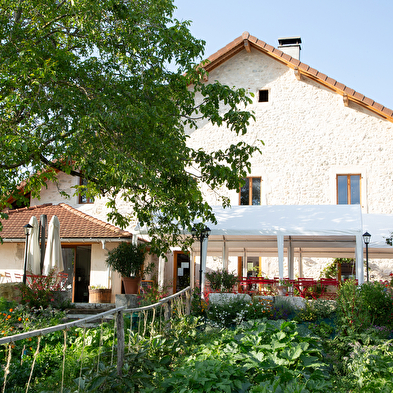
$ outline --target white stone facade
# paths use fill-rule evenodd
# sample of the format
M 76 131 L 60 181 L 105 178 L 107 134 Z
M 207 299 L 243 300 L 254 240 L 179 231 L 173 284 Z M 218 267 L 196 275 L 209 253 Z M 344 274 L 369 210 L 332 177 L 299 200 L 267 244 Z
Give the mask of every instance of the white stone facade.
M 242 87 L 255 94 L 253 105 L 246 108 L 254 112 L 257 120 L 249 126 L 246 136 L 237 137 L 230 131 L 207 124 L 192 133 L 189 139 L 189 145 L 195 148 L 202 147 L 208 150 L 227 146 L 243 137 L 250 143 L 255 143 L 259 140 L 264 140 L 263 155 L 257 154 L 252 158 L 252 176 L 262 176 L 262 203 L 270 205 L 293 204 L 336 204 L 336 174 L 362 174 L 362 210 L 366 213 L 393 213 L 393 207 L 389 196 L 393 190 L 393 166 L 389 165 L 393 156 L 393 124 L 366 109 L 350 102 L 349 107 L 344 106 L 342 96 L 306 78 L 299 81 L 295 78 L 293 70 L 266 55 L 254 50 L 248 53 L 244 50 L 216 68 L 209 74 L 209 81 L 217 80 L 221 83 L 230 86 Z M 269 102 L 257 103 L 257 92 L 261 89 L 269 89 Z M 238 193 L 234 192 L 227 193 L 234 205 L 239 203 Z M 214 204 L 217 199 L 209 194 L 205 196 L 209 202 Z
M 299 80 L 295 77 L 294 70 L 253 48 L 249 54 L 245 49 L 212 70 L 209 75 L 209 83 L 216 80 L 225 85 L 245 88 L 254 95 L 253 102 L 247 109 L 254 112 L 256 120 L 251 123 L 245 136 L 238 137 L 225 128 L 219 128 L 208 123 L 201 123 L 199 129 L 190 133 L 189 145 L 195 148 L 202 147 L 207 150 L 223 148 L 244 138 L 250 144 L 263 140 L 262 155 L 256 153 L 252 159 L 252 170 L 250 176 L 262 178 L 262 190 L 261 203 L 265 205 L 298 205 L 337 204 L 336 175 L 341 174 L 361 174 L 361 204 L 363 213 L 392 214 L 391 196 L 393 192 L 393 124 L 375 113 L 352 102 L 345 106 L 341 95 L 304 76 Z M 303 277 L 318 277 L 323 268 L 333 259 L 308 259 L 303 260 Z M 393 268 L 392 260 L 370 261 L 372 279 L 386 279 Z M 268 277 L 278 276 L 277 259 L 261 258 L 261 268 Z M 239 205 L 239 193 L 222 189 L 222 194 L 230 197 L 232 205 Z M 212 205 L 219 204 L 217 195 L 204 188 L 206 200 Z M 268 102 L 258 102 L 258 90 L 268 90 Z M 217 268 L 217 259 L 208 258 L 207 269 Z M 237 266 L 237 257 L 230 259 L 231 270 Z M 295 275 L 299 276 L 298 264 L 295 257 Z

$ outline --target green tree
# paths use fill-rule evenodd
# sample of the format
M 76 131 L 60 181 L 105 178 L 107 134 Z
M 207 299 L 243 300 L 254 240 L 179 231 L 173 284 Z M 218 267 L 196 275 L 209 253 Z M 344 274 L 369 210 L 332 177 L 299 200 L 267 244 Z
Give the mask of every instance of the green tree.
M 120 214 L 117 204 L 119 198 L 130 203 L 141 225 L 147 224 L 153 239 L 153 250 L 163 249 L 169 244 L 176 243 L 182 230 L 189 229 L 196 217 L 215 221 L 210 208 L 203 200 L 199 187 L 200 180 L 216 190 L 223 186 L 236 190 L 250 168 L 249 157 L 260 148 L 246 144 L 241 138 L 253 116 L 244 107 L 252 101 L 245 90 L 204 81 L 204 70 L 199 65 L 205 43 L 193 37 L 188 30 L 189 22 L 181 22 L 172 18 L 174 7 L 172 0 L 0 0 L 0 158 L 1 205 L 5 205 L 9 197 L 23 199 L 19 186 L 24 181 L 24 191 L 36 196 L 47 180 L 56 181 L 58 170 L 86 179 L 89 185 L 81 190 L 89 196 L 108 196 L 109 219 L 124 228 L 132 217 Z M 239 134 L 239 143 L 211 152 L 188 147 L 186 129 L 195 128 L 200 119 L 210 120 L 213 124 L 227 126 L 228 132 Z M 196 166 L 200 172 L 191 171 Z M 224 197 L 223 204 L 229 204 Z

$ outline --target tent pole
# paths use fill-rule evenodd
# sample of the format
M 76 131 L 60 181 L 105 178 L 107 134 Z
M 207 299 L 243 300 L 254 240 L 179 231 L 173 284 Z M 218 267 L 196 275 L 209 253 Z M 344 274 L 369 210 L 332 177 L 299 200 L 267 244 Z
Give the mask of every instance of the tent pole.
M 356 279 L 358 280 L 358 284 L 360 285 L 364 283 L 364 277 L 363 256 L 363 247 L 362 234 L 357 234 L 356 237 L 356 254 L 355 252 L 356 258 Z
M 222 255 L 222 269 L 228 270 L 228 264 L 227 249 L 227 245 L 225 240 L 225 238 L 223 242 Z
M 289 236 L 289 241 L 287 250 L 288 260 L 288 277 L 291 279 L 295 278 L 294 277 L 294 248 L 292 247 L 291 236 Z
M 277 235 L 277 245 L 278 249 L 279 269 L 279 279 L 283 279 L 284 271 L 284 260 L 283 262 L 284 254 L 284 236 L 280 234 L 281 235 Z
M 244 249 L 243 254 L 243 262 L 242 266 L 243 270 L 243 277 L 247 277 L 247 253 L 246 249 Z
M 303 277 L 303 268 L 302 251 L 300 247 L 299 252 L 298 269 L 299 273 L 299 277 Z

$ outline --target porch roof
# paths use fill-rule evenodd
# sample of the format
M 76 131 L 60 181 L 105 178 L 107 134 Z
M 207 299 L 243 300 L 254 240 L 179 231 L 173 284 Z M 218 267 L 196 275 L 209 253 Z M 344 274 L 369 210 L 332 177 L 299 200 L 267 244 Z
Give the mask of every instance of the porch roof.
M 48 224 L 54 215 L 58 216 L 60 223 L 60 236 L 62 241 L 75 239 L 76 242 L 97 239 L 123 239 L 132 238 L 132 234 L 115 226 L 95 218 L 72 207 L 61 202 L 59 205 L 46 204 L 24 208 L 17 209 L 8 211 L 8 219 L 0 220 L 4 228 L 0 231 L 0 235 L 4 241 L 20 240 L 25 241 L 23 226 L 28 223 L 32 216 L 36 216 L 39 221 L 41 215 L 46 214 Z

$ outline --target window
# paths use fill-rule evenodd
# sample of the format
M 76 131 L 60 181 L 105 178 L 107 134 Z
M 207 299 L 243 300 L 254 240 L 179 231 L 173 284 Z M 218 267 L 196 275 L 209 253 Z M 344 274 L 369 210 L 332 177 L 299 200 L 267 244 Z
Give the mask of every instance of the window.
M 337 204 L 360 204 L 360 184 L 361 174 L 341 174 L 337 176 Z
M 268 95 L 268 90 L 259 90 L 258 98 L 258 102 L 268 102 L 269 94 Z
M 261 205 L 261 177 L 249 177 L 245 179 L 245 183 L 243 187 L 241 187 L 240 192 L 240 205 Z
M 92 197 L 88 197 L 86 196 L 87 186 L 88 183 L 86 179 L 81 178 L 80 181 L 80 185 L 85 187 L 82 187 L 81 189 L 81 193 L 79 197 L 79 203 L 81 204 L 94 203 L 94 198 Z

